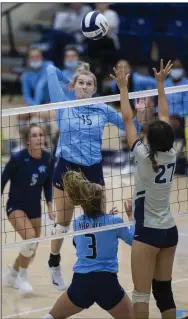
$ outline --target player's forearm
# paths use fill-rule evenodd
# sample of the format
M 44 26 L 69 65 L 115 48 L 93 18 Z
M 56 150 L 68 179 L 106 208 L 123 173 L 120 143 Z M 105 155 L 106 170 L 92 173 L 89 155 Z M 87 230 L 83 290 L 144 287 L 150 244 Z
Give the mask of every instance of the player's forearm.
M 120 95 L 121 109 L 122 115 L 125 122 L 129 121 L 133 119 L 133 114 L 132 109 L 130 105 L 129 100 L 128 89 L 126 88 L 122 88 L 124 89 L 120 89 Z
M 47 73 L 48 77 L 47 78 L 48 82 L 48 86 L 50 97 L 52 103 L 61 102 L 65 101 L 66 99 L 57 76 L 56 69 L 54 66 L 50 65 L 47 68 Z
M 159 119 L 165 118 L 169 118 L 169 109 L 165 93 L 164 87 L 164 83 L 163 81 L 159 81 L 157 82 L 158 94 L 158 107 Z

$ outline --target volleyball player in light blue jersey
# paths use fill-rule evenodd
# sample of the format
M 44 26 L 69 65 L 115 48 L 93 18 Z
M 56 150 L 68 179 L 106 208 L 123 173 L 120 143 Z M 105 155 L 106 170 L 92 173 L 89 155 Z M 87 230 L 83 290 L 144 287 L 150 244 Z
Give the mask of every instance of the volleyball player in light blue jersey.
M 120 285 L 117 277 L 118 269 L 118 262 L 117 255 L 119 238 L 131 246 L 134 234 L 134 226 L 119 228 L 98 232 L 92 232 L 97 227 L 118 224 L 124 221 L 116 215 L 108 215 L 103 212 L 102 204 L 103 190 L 101 185 L 89 182 L 81 172 L 69 171 L 64 176 L 63 183 L 68 195 L 74 205 L 81 205 L 85 214 L 74 221 L 74 228 L 75 232 L 79 230 L 90 229 L 90 233 L 84 235 L 74 236 L 73 240 L 76 250 L 78 259 L 73 268 L 74 273 L 71 285 L 69 287 L 57 301 L 49 313 L 42 319 L 52 319 L 67 318 L 89 308 L 95 303 L 105 310 L 114 318 L 124 318 L 129 319 L 133 318 L 132 305 L 129 298 Z M 127 207 L 127 214 L 130 220 L 133 214 L 128 211 L 129 207 Z
M 57 217 L 57 224 L 52 233 L 61 234 L 67 231 L 67 227 L 70 223 L 73 213 L 74 205 L 67 200 L 67 196 L 62 183 L 62 176 L 67 172 L 67 168 L 70 169 L 83 172 L 87 179 L 92 182 L 102 185 L 105 191 L 102 164 L 102 158 L 101 149 L 103 132 L 106 123 L 110 122 L 120 129 L 124 131 L 124 125 L 122 117 L 116 110 L 106 104 L 95 104 L 93 105 L 76 107 L 62 108 L 57 111 L 57 116 L 59 131 L 59 138 L 56 153 L 57 161 L 55 167 L 53 180 Z M 76 99 L 82 99 L 91 98 L 97 89 L 97 80 L 93 73 L 90 72 L 88 64 L 83 63 L 76 75 L 71 83 L 75 93 Z M 60 271 L 60 250 L 62 243 L 62 239 L 52 240 L 51 247 L 51 252 L 49 261 L 49 265 L 53 284 L 59 291 L 65 289 L 64 281 Z M 51 102 L 60 102 L 68 100 L 64 92 L 58 79 L 57 69 L 51 65 L 47 68 L 48 80 L 48 84 Z

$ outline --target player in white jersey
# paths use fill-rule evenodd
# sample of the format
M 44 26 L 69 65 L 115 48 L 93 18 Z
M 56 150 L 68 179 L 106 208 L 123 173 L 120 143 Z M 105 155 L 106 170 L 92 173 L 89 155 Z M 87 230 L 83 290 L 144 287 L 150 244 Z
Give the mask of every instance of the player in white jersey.
M 135 178 L 135 187 L 133 199 L 133 210 L 136 226 L 132 250 L 131 263 L 132 261 L 132 274 L 134 286 L 133 297 L 134 314 L 135 318 L 149 318 L 149 307 L 150 291 L 152 287 L 154 297 L 163 318 L 176 318 L 176 308 L 171 287 L 172 272 L 174 257 L 178 240 L 178 232 L 173 218 L 170 212 L 170 196 L 176 161 L 176 153 L 173 147 L 174 141 L 174 134 L 169 122 L 169 111 L 164 89 L 164 81 L 173 67 L 170 60 L 164 69 L 163 64 L 163 60 L 161 60 L 159 73 L 153 68 L 157 83 L 158 93 L 158 99 L 159 119 L 145 124 L 142 129 L 143 138 L 140 140 L 132 120 L 133 116 L 129 101 L 127 86 L 128 82 L 128 76 L 126 76 L 123 68 L 118 70 L 114 69 L 116 77 L 112 76 L 116 80 L 120 90 L 121 104 L 122 115 L 123 115 L 128 142 L 136 159 Z

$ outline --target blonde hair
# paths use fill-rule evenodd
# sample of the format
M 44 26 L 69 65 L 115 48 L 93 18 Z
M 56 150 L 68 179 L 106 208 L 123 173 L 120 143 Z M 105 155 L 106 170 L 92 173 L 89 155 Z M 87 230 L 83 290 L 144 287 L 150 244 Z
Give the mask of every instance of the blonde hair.
M 92 77 L 94 82 L 95 91 L 96 93 L 97 87 L 97 80 L 95 75 L 90 70 L 90 64 L 88 63 L 83 62 L 79 62 L 78 69 L 77 67 L 76 73 L 71 83 L 71 86 L 74 87 L 80 75 L 86 75 Z
M 82 206 L 86 215 L 90 217 L 94 218 L 101 214 L 100 205 L 101 207 L 101 202 L 103 194 L 102 186 L 98 184 L 89 182 L 86 178 L 82 172 L 70 171 L 64 174 L 63 181 L 64 188 L 68 195 L 70 200 L 73 205 L 78 206 L 78 205 Z

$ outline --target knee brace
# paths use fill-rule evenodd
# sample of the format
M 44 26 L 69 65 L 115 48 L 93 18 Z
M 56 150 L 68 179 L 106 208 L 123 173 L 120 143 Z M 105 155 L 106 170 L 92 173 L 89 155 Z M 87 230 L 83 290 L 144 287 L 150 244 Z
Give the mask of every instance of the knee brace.
M 154 279 L 153 279 L 152 283 L 152 287 L 153 295 L 156 301 L 157 306 L 161 313 L 162 313 L 165 311 L 176 308 L 174 301 L 173 296 L 171 285 L 171 280 L 167 281 L 158 281 Z
M 150 297 L 150 293 L 147 293 L 139 292 L 135 290 L 133 290 L 132 297 L 132 302 L 133 304 L 140 303 L 145 303 L 149 304 Z
M 21 246 L 20 251 L 21 255 L 23 255 L 23 256 L 28 258 L 32 257 L 35 252 L 37 245 L 37 243 L 32 243 L 28 244 L 25 244 Z
M 55 224 L 52 230 L 52 233 L 50 234 L 55 235 L 59 235 L 67 233 L 69 229 L 69 226 L 63 226 L 59 224 Z

